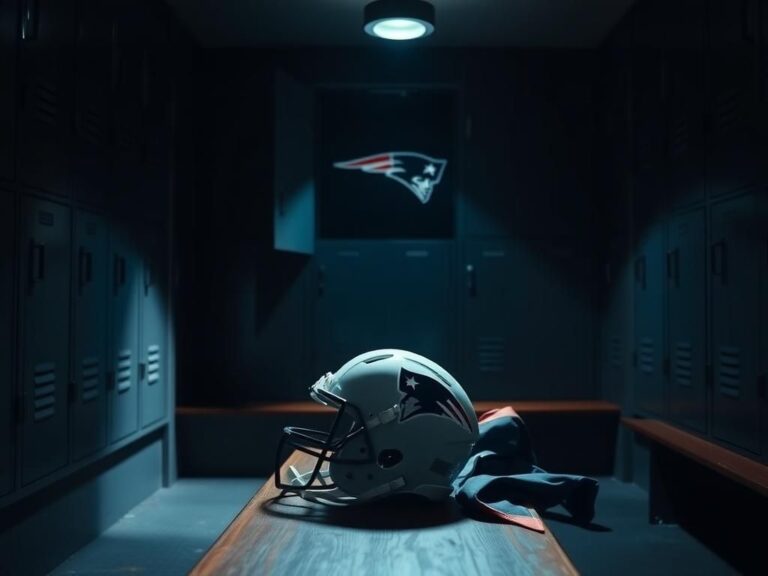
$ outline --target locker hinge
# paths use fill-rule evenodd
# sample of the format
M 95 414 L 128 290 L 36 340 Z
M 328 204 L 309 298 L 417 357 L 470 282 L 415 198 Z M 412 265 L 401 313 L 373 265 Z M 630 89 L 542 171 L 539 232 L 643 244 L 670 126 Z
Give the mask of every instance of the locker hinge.
M 111 391 L 114 390 L 115 386 L 115 372 L 113 371 L 109 371 L 106 375 L 106 386 L 107 390 Z
M 143 382 L 146 376 L 146 371 L 147 367 L 146 363 L 142 362 L 140 363 L 139 364 L 139 380 Z
M 665 356 L 662 363 L 662 368 L 664 376 L 668 377 L 670 374 L 670 360 L 669 356 Z
M 68 396 L 68 400 L 71 404 L 75 402 L 77 385 L 75 381 L 69 381 L 67 390 Z
M 763 400 L 767 399 L 766 398 L 766 389 L 768 386 L 768 375 L 762 374 L 758 379 L 758 397 Z
M 16 407 L 15 405 L 16 413 L 16 419 L 19 424 L 23 423 L 25 419 L 24 406 L 24 396 L 20 393 L 16 398 Z
M 712 389 L 713 385 L 713 368 L 711 362 L 705 366 L 705 387 L 708 389 Z

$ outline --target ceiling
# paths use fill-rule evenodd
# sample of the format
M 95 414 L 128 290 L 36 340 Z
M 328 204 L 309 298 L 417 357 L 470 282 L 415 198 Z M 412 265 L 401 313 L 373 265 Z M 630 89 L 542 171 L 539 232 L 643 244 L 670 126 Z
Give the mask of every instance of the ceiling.
M 474 46 L 565 47 L 589 48 L 597 46 L 635 0 L 432 0 L 436 13 L 436 31 L 430 38 L 414 41 L 420 45 L 441 46 Z M 168 0 L 180 19 L 201 44 L 209 46 L 372 45 L 385 41 L 369 38 L 362 30 L 363 8 L 368 0 Z

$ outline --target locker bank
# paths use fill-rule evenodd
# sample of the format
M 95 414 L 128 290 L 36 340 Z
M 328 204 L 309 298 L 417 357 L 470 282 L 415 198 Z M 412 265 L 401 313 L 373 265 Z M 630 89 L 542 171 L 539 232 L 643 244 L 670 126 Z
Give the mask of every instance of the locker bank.
M 766 574 L 765 533 L 759 526 L 768 512 L 768 0 L 351 1 L 7 0 L 0 2 L 0 576 L 86 574 Z

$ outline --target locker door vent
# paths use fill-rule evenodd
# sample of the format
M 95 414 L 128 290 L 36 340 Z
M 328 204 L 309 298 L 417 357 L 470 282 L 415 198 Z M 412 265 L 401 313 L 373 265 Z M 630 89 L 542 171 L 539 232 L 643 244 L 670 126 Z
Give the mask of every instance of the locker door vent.
M 502 337 L 478 337 L 477 348 L 479 372 L 485 372 L 496 373 L 503 372 L 505 367 L 505 339 Z
M 622 351 L 622 345 L 621 340 L 618 336 L 614 336 L 610 338 L 609 345 L 609 361 L 612 366 L 619 368 L 623 365 L 622 359 L 623 356 Z
M 51 417 L 55 414 L 56 372 L 56 364 L 51 362 L 38 364 L 34 367 L 33 380 L 34 389 L 33 394 L 33 418 L 35 422 L 45 420 Z
M 33 117 L 43 123 L 54 125 L 56 124 L 58 109 L 58 98 L 56 86 L 43 78 L 38 78 L 35 84 L 33 96 Z
M 149 385 L 152 385 L 159 381 L 160 377 L 160 347 L 157 345 L 150 345 L 147 350 L 147 381 Z
M 688 342 L 678 342 L 675 347 L 674 360 L 674 374 L 675 382 L 678 386 L 687 387 L 692 387 L 692 345 Z
M 655 348 L 653 339 L 649 338 L 642 338 L 640 342 L 638 358 L 638 365 L 641 372 L 648 374 L 654 374 L 655 354 Z
M 132 354 L 131 350 L 123 350 L 118 354 L 116 376 L 116 386 L 118 393 L 123 393 L 130 389 L 132 376 Z
M 731 90 L 720 98 L 717 104 L 717 108 L 715 113 L 718 130 L 726 130 L 735 124 L 739 118 L 739 93 L 735 90 Z
M 740 349 L 733 347 L 721 347 L 719 353 L 718 387 L 721 395 L 737 399 L 740 395 Z
M 81 397 L 82 403 L 86 403 L 95 399 L 99 396 L 100 392 L 99 386 L 100 364 L 98 357 L 91 357 L 83 360 L 81 364 L 81 378 L 82 384 Z
M 686 118 L 683 117 L 675 120 L 671 129 L 670 142 L 670 152 L 673 157 L 684 153 L 689 147 L 689 126 Z

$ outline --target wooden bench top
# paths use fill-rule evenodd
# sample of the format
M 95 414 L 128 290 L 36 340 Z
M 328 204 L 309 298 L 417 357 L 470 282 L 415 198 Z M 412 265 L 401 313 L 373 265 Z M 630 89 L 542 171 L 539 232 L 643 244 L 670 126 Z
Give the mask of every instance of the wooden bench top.
M 401 501 L 338 509 L 309 502 L 294 496 L 274 501 L 279 494 L 272 477 L 248 503 L 190 573 L 194 576 L 232 574 L 310 575 L 325 574 L 364 574 L 368 575 L 415 574 L 455 574 L 463 576 L 494 574 L 579 574 L 549 530 L 543 534 L 517 526 L 473 520 L 464 517 L 453 500 L 437 505 L 405 505 Z M 305 469 L 311 460 L 304 454 L 296 452 L 283 464 Z
M 673 426 L 657 420 L 636 418 L 622 418 L 623 424 L 633 431 L 673 450 L 765 496 L 768 496 L 768 466 L 755 461 Z
M 597 400 L 534 401 L 511 401 L 479 401 L 474 403 L 475 410 L 479 415 L 489 410 L 512 405 L 519 414 L 541 413 L 614 413 L 619 414 L 620 408 L 616 405 L 607 401 Z M 332 412 L 332 409 L 310 401 L 300 401 L 296 402 L 278 402 L 251 404 L 237 407 L 179 406 L 176 411 L 178 415 L 239 414 L 243 415 L 254 414 L 312 414 Z

